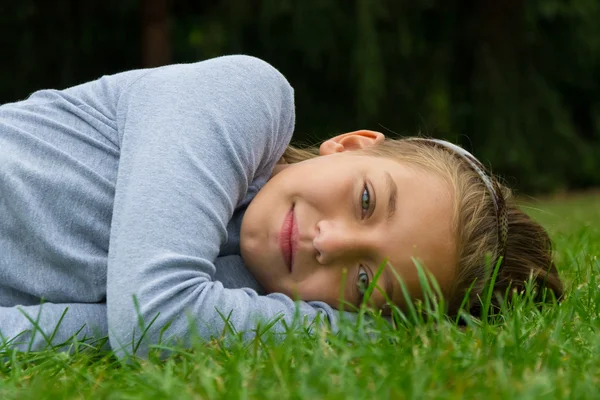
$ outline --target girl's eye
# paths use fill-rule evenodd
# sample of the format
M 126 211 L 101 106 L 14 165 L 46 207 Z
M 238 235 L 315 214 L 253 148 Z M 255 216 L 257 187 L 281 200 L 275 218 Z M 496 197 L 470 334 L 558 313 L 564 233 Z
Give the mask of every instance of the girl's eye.
M 359 295 L 360 293 L 361 301 L 369 285 L 369 276 L 367 272 L 365 271 L 364 267 L 360 266 L 359 271 L 357 279 L 357 284 Z
M 370 193 L 367 184 L 365 183 L 362 194 L 361 201 L 361 205 L 362 217 L 364 218 L 368 212 L 370 208 L 371 201 L 370 197 Z

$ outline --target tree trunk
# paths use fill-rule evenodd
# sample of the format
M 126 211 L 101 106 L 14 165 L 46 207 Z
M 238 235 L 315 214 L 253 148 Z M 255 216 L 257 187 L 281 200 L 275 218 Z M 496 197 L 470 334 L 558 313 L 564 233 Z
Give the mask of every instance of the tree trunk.
M 171 47 L 169 23 L 169 12 L 170 0 L 143 0 L 141 3 L 141 23 L 142 33 L 141 37 L 142 43 L 142 66 L 146 68 L 149 67 L 155 67 L 171 63 Z

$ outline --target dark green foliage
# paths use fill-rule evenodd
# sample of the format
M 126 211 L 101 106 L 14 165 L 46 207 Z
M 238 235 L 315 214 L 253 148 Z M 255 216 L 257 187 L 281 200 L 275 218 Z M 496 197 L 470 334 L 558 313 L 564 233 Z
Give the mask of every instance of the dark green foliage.
M 246 53 L 266 59 L 283 72 L 296 89 L 298 117 L 295 141 L 312 143 L 338 132 L 366 127 L 403 135 L 424 134 L 447 138 L 465 145 L 511 184 L 532 192 L 600 185 L 600 2 L 593 0 L 496 1 L 320 0 L 179 0 L 170 2 L 169 20 L 173 62 L 189 62 L 232 53 Z M 106 74 L 141 66 L 141 10 L 149 1 L 122 0 L 57 1 L 24 0 L 1 6 L 0 25 L 3 59 L 0 65 L 0 102 L 14 101 L 41 87 L 65 87 Z

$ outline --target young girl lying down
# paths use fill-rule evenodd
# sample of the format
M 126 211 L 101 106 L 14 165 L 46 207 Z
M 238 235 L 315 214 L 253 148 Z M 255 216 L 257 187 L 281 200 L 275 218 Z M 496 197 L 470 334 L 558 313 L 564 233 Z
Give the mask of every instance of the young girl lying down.
M 63 90 L 41 90 L 26 100 L 0 106 L 0 332 L 14 347 L 40 349 L 49 343 L 39 332 L 32 337 L 32 318 L 48 336 L 59 326 L 52 343 L 60 343 L 77 332 L 79 337 L 107 336 L 113 349 L 128 349 L 141 334 L 137 316 L 150 323 L 141 351 L 161 337 L 186 341 L 190 333 L 190 315 L 194 316 L 196 333 L 208 338 L 223 332 L 225 315 L 238 331 L 252 330 L 258 321 L 281 315 L 289 323 L 297 313 L 310 320 L 320 315 L 336 329 L 342 293 L 345 302 L 358 306 L 381 263 L 388 259 L 369 304 L 382 309 L 388 301 L 402 308 L 405 301 L 395 272 L 402 278 L 412 296 L 418 298 L 422 291 L 412 257 L 418 258 L 437 280 L 449 304 L 449 314 L 456 313 L 469 287 L 470 311 L 477 315 L 478 298 L 491 275 L 485 261 L 500 262 L 496 290 L 521 289 L 530 277 L 561 295 L 561 283 L 551 260 L 551 243 L 545 231 L 510 202 L 510 191 L 498 183 L 471 154 L 447 142 L 420 138 L 389 140 L 378 132 L 364 130 L 341 134 L 323 142 L 318 149 L 298 149 L 288 146 L 294 129 L 294 90 L 280 73 L 264 61 L 246 56 L 227 56 L 199 63 L 125 72 Z

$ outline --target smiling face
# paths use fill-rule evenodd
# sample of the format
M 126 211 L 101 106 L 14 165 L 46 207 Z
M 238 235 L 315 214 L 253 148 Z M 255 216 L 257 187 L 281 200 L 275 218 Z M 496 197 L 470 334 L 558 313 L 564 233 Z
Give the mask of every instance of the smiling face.
M 251 202 L 244 217 L 241 232 L 241 253 L 247 267 L 267 292 L 279 292 L 307 301 L 323 301 L 337 308 L 342 295 L 346 302 L 356 305 L 360 304 L 364 290 L 384 260 L 390 261 L 377 283 L 395 304 L 403 306 L 404 300 L 399 283 L 391 271 L 392 267 L 402 278 L 412 296 L 419 297 L 421 288 L 412 257 L 418 258 L 436 278 L 442 289 L 450 287 L 455 274 L 456 253 L 453 227 L 453 201 L 451 185 L 437 175 L 422 168 L 382 157 L 362 155 L 349 151 L 381 141 L 377 135 L 355 141 L 342 139 L 330 146 L 324 144 L 320 149 L 323 156 L 290 165 L 278 166 L 272 177 Z M 376 289 L 370 300 L 375 307 L 382 307 L 386 299 Z

